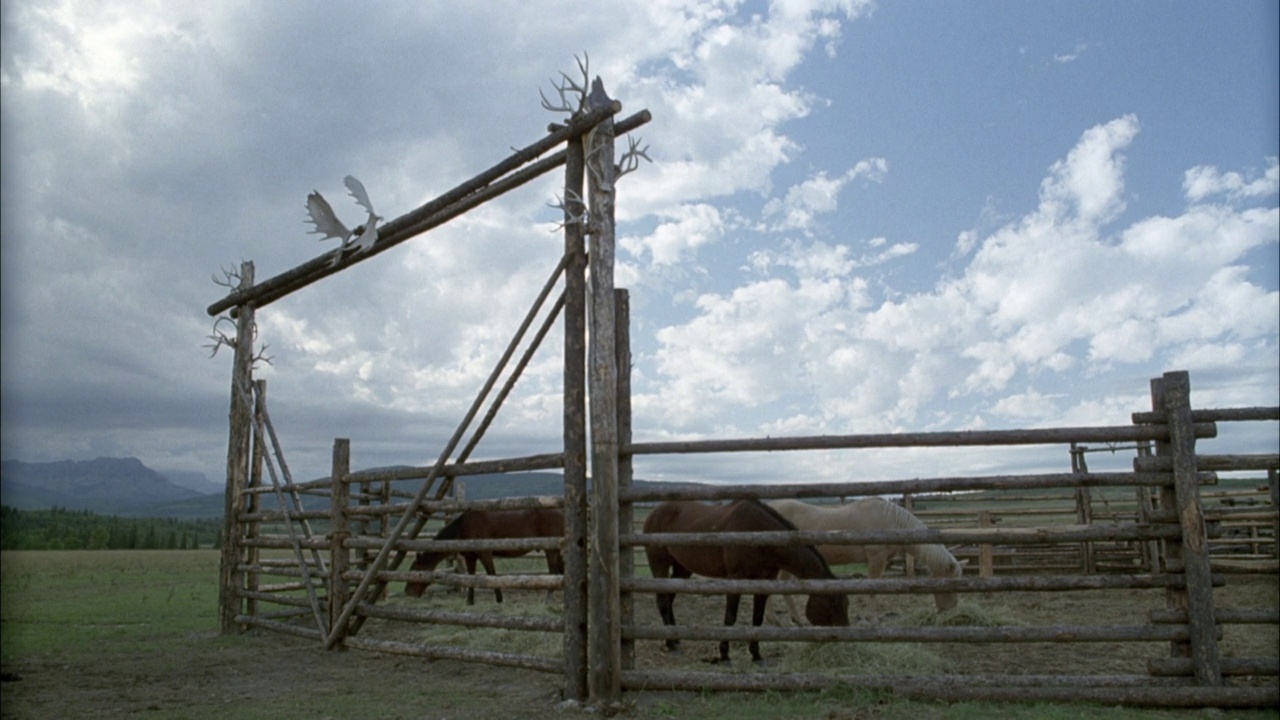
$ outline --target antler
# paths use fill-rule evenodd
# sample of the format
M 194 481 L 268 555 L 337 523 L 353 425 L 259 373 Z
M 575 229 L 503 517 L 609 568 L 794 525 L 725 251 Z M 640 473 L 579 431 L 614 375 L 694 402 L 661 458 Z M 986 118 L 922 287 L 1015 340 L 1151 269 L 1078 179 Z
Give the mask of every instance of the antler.
M 219 268 L 223 274 L 223 279 L 219 279 L 216 274 L 211 276 L 211 279 L 214 284 L 232 289 L 237 289 L 240 283 L 241 276 L 239 271 L 233 267 L 229 269 L 225 267 Z
M 640 157 L 652 164 L 652 160 L 647 156 L 648 144 L 639 149 L 639 140 L 633 139 L 629 134 L 627 137 L 629 148 L 619 159 L 619 163 L 616 167 L 615 182 L 638 168 Z
M 563 222 L 557 224 L 554 232 L 572 224 L 580 224 L 585 225 L 588 221 L 588 213 L 585 207 L 585 203 L 581 196 L 576 192 L 572 190 L 568 190 L 568 199 L 583 209 L 578 215 L 573 215 L 569 208 L 569 204 L 564 199 L 557 195 L 557 203 L 554 204 L 548 203 L 548 207 L 556 208 L 561 210 L 565 218 Z
M 566 74 L 561 72 L 561 83 L 553 86 L 559 97 L 559 105 L 554 105 L 539 88 L 539 93 L 542 100 L 542 107 L 548 111 L 557 112 L 577 113 L 585 107 L 588 95 L 589 73 L 589 57 L 584 50 L 583 59 L 579 59 L 575 53 L 575 60 L 583 77 L 581 85 L 577 83 Z M 571 103 L 571 96 L 578 100 L 575 108 Z

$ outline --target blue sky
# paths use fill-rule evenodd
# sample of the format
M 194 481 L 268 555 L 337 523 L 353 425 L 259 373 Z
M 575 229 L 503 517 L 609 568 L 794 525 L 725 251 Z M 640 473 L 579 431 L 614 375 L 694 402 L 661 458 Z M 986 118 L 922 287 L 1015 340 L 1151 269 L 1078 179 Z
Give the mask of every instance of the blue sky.
M 250 258 L 261 279 L 289 269 L 330 248 L 305 232 L 303 201 L 318 189 L 350 225 L 359 221 L 341 178 L 359 176 L 381 215 L 399 216 L 538 138 L 558 116 L 540 109 L 538 94 L 585 53 L 626 114 L 647 107 L 655 120 L 637 132 L 654 160 L 620 182 L 617 283 L 632 290 L 637 440 L 1125 423 L 1147 404 L 1147 381 L 1167 370 L 1188 369 L 1198 407 L 1280 404 L 1280 248 L 1277 8 L 1271 3 L 1269 2 L 598 3 L 580 16 L 572 3 L 382 3 L 372 10 L 307 3 L 138 6 L 134 3 L 6 2 L 0 82 L 3 98 L 3 457 L 34 461 L 134 455 L 156 468 L 222 473 L 230 358 L 203 348 L 214 325 L 203 309 L 224 293 L 209 277 Z M 259 319 L 274 418 L 297 475 L 322 475 L 333 436 L 352 437 L 355 466 L 432 462 L 556 260 L 556 178 L 550 178 L 265 309 Z M 639 476 L 675 480 L 838 480 L 1064 467 L 1062 447 L 1004 453 L 905 451 L 645 459 Z M 558 339 L 550 338 L 477 457 L 546 453 L 559 434 Z M 1215 448 L 1277 452 L 1275 426 L 1232 427 Z

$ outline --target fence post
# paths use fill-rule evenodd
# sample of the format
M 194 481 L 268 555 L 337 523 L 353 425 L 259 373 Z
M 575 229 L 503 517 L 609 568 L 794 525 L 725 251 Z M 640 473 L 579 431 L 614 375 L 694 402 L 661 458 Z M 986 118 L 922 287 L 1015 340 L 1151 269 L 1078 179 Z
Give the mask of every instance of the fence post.
M 1280 509 L 1280 480 L 1277 479 L 1280 474 L 1275 467 L 1268 469 L 1268 479 L 1271 503 L 1273 511 Z M 1280 557 L 1280 515 L 1273 522 L 1272 549 L 1273 555 Z
M 248 487 L 253 488 L 260 487 L 263 483 L 263 465 L 266 452 L 266 443 L 256 441 L 252 444 L 250 473 L 248 479 Z M 266 414 L 266 394 L 267 380 L 260 379 L 255 381 L 253 429 L 264 427 L 264 418 Z M 250 545 L 244 548 L 243 556 L 245 565 L 250 568 L 259 566 L 261 551 L 256 545 Z M 252 514 L 260 510 L 262 494 L 257 492 L 248 494 L 243 501 L 245 511 Z M 252 592 L 258 591 L 260 586 L 260 574 L 252 569 L 247 572 L 243 587 Z M 254 539 L 261 533 L 261 522 L 252 522 L 245 527 L 239 536 L 246 539 Z M 252 617 L 257 615 L 259 602 L 255 599 L 250 598 L 245 601 L 245 614 Z
M 226 482 L 219 580 L 219 626 L 221 634 L 231 634 L 237 630 L 236 616 L 240 614 L 242 603 L 240 592 L 244 584 L 244 573 L 239 570 L 241 556 L 241 529 L 238 516 L 242 509 L 244 492 L 247 485 L 252 438 L 252 422 L 251 409 L 244 399 L 251 396 L 255 311 L 252 302 L 239 306 L 232 372 Z M 239 291 L 246 291 L 254 285 L 254 265 L 247 261 L 241 263 Z
M 993 546 L 989 543 L 984 543 L 979 546 L 979 576 L 985 578 L 994 576 L 994 559 Z M 985 510 L 978 511 L 978 523 L 980 528 L 989 528 L 994 526 L 992 512 Z
M 329 636 L 336 636 L 336 642 L 329 647 L 341 648 L 346 632 L 345 627 L 335 634 L 334 627 L 341 623 L 341 613 L 349 599 L 348 585 L 343 576 L 348 569 L 350 560 L 348 550 L 343 546 L 350 535 L 348 524 L 348 508 L 350 489 L 347 477 L 350 472 L 350 440 L 343 438 L 336 438 L 333 445 L 331 473 L 331 496 L 329 541 L 330 545 L 330 556 L 328 586 L 328 606 Z
M 581 201 L 584 178 L 584 138 L 569 140 L 566 150 L 564 202 L 565 208 L 565 249 L 564 364 L 563 415 L 565 526 L 564 614 L 565 622 L 564 653 L 564 697 L 570 700 L 585 700 L 588 694 L 587 646 L 588 624 L 587 591 L 587 543 L 586 394 L 585 350 L 586 334 L 586 255 L 584 225 L 573 218 L 581 218 L 586 209 Z
M 618 553 L 618 476 L 617 383 L 614 280 L 615 235 L 614 220 L 615 204 L 614 123 L 611 118 L 600 123 L 589 135 L 590 147 L 585 151 L 590 203 L 589 215 L 591 296 L 588 370 L 591 441 L 591 540 L 589 570 L 588 684 L 592 701 L 611 702 L 620 695 L 620 650 Z M 599 78 L 594 79 L 588 103 L 592 109 L 611 103 Z
M 631 360 L 629 326 L 629 292 L 619 288 L 615 293 L 615 313 L 618 435 L 620 444 L 630 443 L 632 436 L 631 395 Z M 633 464 L 631 455 L 619 457 L 618 476 L 618 486 L 620 490 L 629 489 L 633 478 Z M 629 547 L 619 551 L 619 573 L 621 577 L 630 578 L 634 575 L 635 547 Z M 620 614 L 619 624 L 631 624 L 634 619 L 634 597 L 631 592 L 621 593 L 619 600 Z M 628 502 L 618 506 L 618 526 L 622 532 L 632 532 L 634 528 L 634 515 L 632 503 Z M 634 639 L 621 640 L 621 669 L 633 669 L 635 645 Z
M 1182 531 L 1181 542 L 1168 544 L 1170 560 L 1179 560 L 1185 581 L 1185 590 L 1170 589 L 1167 596 L 1170 607 L 1184 608 L 1188 612 L 1190 644 L 1172 643 L 1171 655 L 1185 657 L 1189 649 L 1198 685 L 1223 685 L 1217 645 L 1210 566 L 1207 549 L 1205 524 L 1199 495 L 1194 429 L 1191 412 L 1189 374 L 1183 371 L 1165 373 L 1162 378 L 1152 380 L 1153 410 L 1164 412 L 1169 431 L 1169 443 L 1157 443 L 1157 455 L 1171 456 L 1174 469 L 1173 504 L 1178 514 Z

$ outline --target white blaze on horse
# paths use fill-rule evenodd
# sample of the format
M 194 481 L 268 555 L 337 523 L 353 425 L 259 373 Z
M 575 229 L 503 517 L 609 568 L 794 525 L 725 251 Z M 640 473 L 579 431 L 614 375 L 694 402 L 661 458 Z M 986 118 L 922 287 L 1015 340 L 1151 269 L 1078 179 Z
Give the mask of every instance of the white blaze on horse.
M 821 506 L 788 499 L 769 501 L 770 506 L 801 530 L 829 531 L 923 530 L 928 527 L 909 511 L 896 504 L 877 497 L 867 497 L 848 504 Z M 905 552 L 927 568 L 931 578 L 961 577 L 966 562 L 958 561 L 942 544 L 923 544 L 901 545 L 816 545 L 817 549 L 830 566 L 867 563 L 869 578 L 880 578 L 893 558 Z M 934 593 L 937 610 L 949 610 L 957 606 L 956 593 Z M 793 619 L 799 615 L 792 609 Z

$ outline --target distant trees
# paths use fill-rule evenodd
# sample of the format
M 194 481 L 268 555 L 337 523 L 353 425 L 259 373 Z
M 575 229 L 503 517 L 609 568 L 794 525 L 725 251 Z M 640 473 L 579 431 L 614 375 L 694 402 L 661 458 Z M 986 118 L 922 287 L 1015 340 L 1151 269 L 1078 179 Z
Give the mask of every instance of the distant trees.
M 88 511 L 70 511 L 57 507 L 46 510 L 23 511 L 0 505 L 0 550 L 84 549 L 191 549 L 217 547 L 221 523 L 219 519 L 181 520 L 166 518 L 127 518 L 98 515 Z

